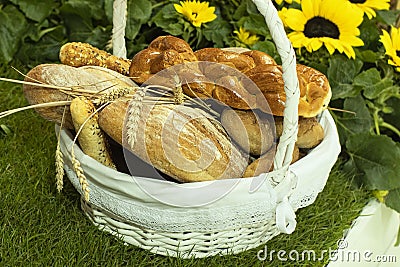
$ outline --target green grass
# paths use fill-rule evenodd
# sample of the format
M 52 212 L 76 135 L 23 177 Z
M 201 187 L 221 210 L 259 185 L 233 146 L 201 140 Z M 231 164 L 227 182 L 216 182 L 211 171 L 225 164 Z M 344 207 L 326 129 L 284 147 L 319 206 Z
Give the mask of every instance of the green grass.
M 56 143 L 54 124 L 46 121 L 32 111 L 25 111 L 0 120 L 0 124 L 7 125 L 13 132 L 9 135 L 0 135 L 0 266 L 266 266 L 323 266 L 323 261 L 309 262 L 282 262 L 277 260 L 264 262 L 257 259 L 257 253 L 263 246 L 237 255 L 184 260 L 151 254 L 144 250 L 124 244 L 93 226 L 80 209 L 80 197 L 66 178 L 63 193 L 57 193 L 55 186 L 54 154 Z M 343 231 L 349 227 L 369 198 L 368 193 L 361 190 L 350 190 L 350 178 L 341 172 L 337 165 L 331 174 L 327 185 L 314 204 L 297 212 L 298 227 L 292 235 L 279 235 L 268 243 L 268 250 L 296 250 L 300 252 L 304 250 L 315 250 L 318 256 L 321 250 L 335 247 L 336 242 L 342 235 Z M 0 111 L 27 105 L 22 93 L 21 86 L 0 81 Z M 6 66 L 1 66 L 0 77 L 17 78 L 16 73 Z M 23 67 L 18 66 L 21 70 L 26 71 Z

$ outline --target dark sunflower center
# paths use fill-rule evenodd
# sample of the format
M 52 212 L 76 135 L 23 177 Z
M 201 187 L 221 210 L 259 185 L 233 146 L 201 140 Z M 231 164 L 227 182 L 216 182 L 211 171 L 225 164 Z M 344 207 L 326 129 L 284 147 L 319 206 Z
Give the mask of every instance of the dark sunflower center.
M 316 16 L 306 22 L 304 30 L 304 35 L 309 38 L 322 37 L 328 37 L 336 39 L 339 39 L 340 33 L 338 26 L 329 20 L 326 19 L 322 17 Z
M 396 53 L 397 56 L 400 57 L 400 50 L 397 50 Z
M 367 1 L 365 0 L 350 0 L 351 3 L 356 3 L 354 4 L 360 3 L 364 3 Z

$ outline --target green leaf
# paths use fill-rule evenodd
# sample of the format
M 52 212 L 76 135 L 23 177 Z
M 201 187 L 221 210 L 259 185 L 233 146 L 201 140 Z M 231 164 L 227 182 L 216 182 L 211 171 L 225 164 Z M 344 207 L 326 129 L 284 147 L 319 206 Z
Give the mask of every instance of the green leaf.
M 386 196 L 385 203 L 387 206 L 400 213 L 400 188 L 396 188 L 398 189 L 390 190 L 389 189 L 389 194 Z
M 338 130 L 340 138 L 342 144 L 344 144 L 348 137 L 358 133 L 369 132 L 373 124 L 373 120 L 368 109 L 365 101 L 361 95 L 350 98 L 345 99 L 343 106 L 343 110 L 352 111 L 356 114 L 346 113 L 347 112 L 342 113 L 342 116 L 335 116 Z
M 248 14 L 255 15 L 260 15 L 260 14 L 256 6 L 252 1 L 248 0 L 246 0 L 247 2 L 246 1 L 247 5 L 247 10 Z
M 113 20 L 113 6 L 114 0 L 104 0 L 104 8 L 106 16 L 108 21 L 112 22 Z
M 400 10 L 380 10 L 376 11 L 377 15 L 377 20 L 384 23 L 384 24 L 391 25 L 395 25 L 400 14 Z
M 367 189 L 372 190 L 378 189 L 379 190 L 392 190 L 400 187 L 400 180 L 398 176 L 400 172 L 400 147 L 389 137 L 381 135 L 375 135 L 368 133 L 360 133 L 349 137 L 346 143 L 347 152 L 353 160 L 359 172 L 364 174 L 363 183 Z
M 128 1 L 128 11 L 127 16 L 126 33 L 125 33 L 127 38 L 131 40 L 135 39 L 135 38 L 140 31 L 142 24 L 146 23 L 150 20 L 152 11 L 152 6 L 150 1 L 144 0 L 137 0 L 133 1 Z
M 52 27 L 49 25 L 49 21 L 47 19 L 40 22 L 42 23 L 30 24 L 28 26 L 26 36 L 30 38 L 31 40 L 35 42 L 39 42 L 40 39 L 47 34 L 51 34 L 51 32 L 57 31 L 61 30 L 65 35 L 65 31 L 63 31 L 64 27 L 61 25 L 57 25 Z
M 150 19 L 152 11 L 152 6 L 150 1 L 146 0 L 136 0 L 134 1 L 128 1 L 128 17 L 130 18 L 134 18 L 139 21 L 143 23 L 148 21 Z
M 0 137 L 5 136 L 13 134 L 12 133 L 11 129 L 7 126 L 3 124 L 0 124 Z
M 393 98 L 388 99 L 386 102 L 387 107 L 391 107 L 393 111 L 392 113 L 383 115 L 384 120 L 393 125 L 397 128 L 400 129 L 400 108 L 399 110 L 400 103 L 400 99 L 392 97 Z
M 156 15 L 150 20 L 150 23 L 153 23 L 164 31 L 172 35 L 176 36 L 180 36 L 183 34 L 184 30 L 184 25 L 186 21 L 183 18 L 183 17 L 178 14 L 172 4 L 164 6 L 158 13 L 157 11 Z
M 1 39 L 0 48 L 0 62 L 3 62 L 7 63 L 11 61 L 18 50 L 20 46 L 21 41 L 26 31 L 27 23 L 24 15 L 14 6 L 9 5 L 3 8 L 2 9 L 0 5 L 0 41 Z
M 24 13 L 26 17 L 33 20 L 37 22 L 40 22 L 50 15 L 53 9 L 57 7 L 58 3 L 52 0 L 9 0 L 14 4 L 19 6 L 20 10 Z
M 271 39 L 270 34 L 264 18 L 262 15 L 258 14 L 254 14 L 254 15 L 243 17 L 238 21 L 238 25 L 241 26 L 248 31 L 254 34 L 260 35 L 266 37 L 267 39 Z
M 241 18 L 247 15 L 248 15 L 247 10 L 247 6 L 248 4 L 246 0 L 245 1 L 241 1 L 240 5 L 238 7 L 235 11 L 233 15 L 233 19 L 238 21 Z
M 358 49 L 355 49 L 356 55 L 356 57 L 364 62 L 371 63 L 375 63 L 380 57 L 379 53 L 377 53 L 371 50 L 366 50 L 362 51 Z
M 232 33 L 233 32 L 232 25 L 226 21 L 219 18 L 217 18 L 217 19 L 211 22 L 204 25 L 203 34 L 206 39 L 214 43 L 216 47 L 224 47 L 226 43 L 229 43 L 229 37 Z
M 352 85 L 353 80 L 360 71 L 363 65 L 362 61 L 357 59 L 353 60 L 349 59 L 342 55 L 333 55 L 329 61 L 329 67 L 327 72 L 327 76 L 329 81 L 332 88 L 332 99 L 351 97 L 356 95 L 359 93 L 359 89 L 353 86 Z
M 391 79 L 385 78 L 382 79 L 379 72 L 376 68 L 371 68 L 365 71 L 364 71 L 358 75 L 354 78 L 354 85 L 362 87 L 364 91 L 364 96 L 370 99 L 374 99 L 378 97 L 384 90 L 393 85 L 393 81 Z
M 277 52 L 275 44 L 272 42 L 267 40 L 265 41 L 259 41 L 252 46 L 251 45 L 251 49 L 256 50 L 258 50 L 266 53 L 274 58 L 277 62 L 279 65 L 281 62 L 281 60 L 278 53 Z
M 46 33 L 46 29 L 40 30 L 41 34 L 40 39 L 32 39 L 26 38 L 24 44 L 20 49 L 17 54 L 18 59 L 23 62 L 54 62 L 59 60 L 59 51 L 63 43 L 65 43 L 65 39 L 66 33 L 65 28 L 60 25 L 55 27 L 47 29 L 48 30 Z
M 378 28 L 375 20 L 364 19 L 361 25 L 359 26 L 360 30 L 360 37 L 364 42 L 363 50 L 364 49 L 368 49 L 375 50 L 377 49 L 375 48 L 382 44 L 380 44 L 379 39 L 380 32 Z
M 98 20 L 102 20 L 106 17 L 104 9 L 104 0 L 97 1 L 99 0 L 68 0 L 60 9 L 63 14 L 74 14 L 80 17 L 83 22 L 91 24 L 92 19 Z

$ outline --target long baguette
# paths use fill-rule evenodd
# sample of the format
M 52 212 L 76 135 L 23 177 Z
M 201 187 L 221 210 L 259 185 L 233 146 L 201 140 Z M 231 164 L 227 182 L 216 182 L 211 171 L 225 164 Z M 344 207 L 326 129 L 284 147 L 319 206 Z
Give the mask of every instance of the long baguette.
M 59 55 L 60 61 L 64 64 L 75 67 L 85 66 L 89 65 L 98 66 L 110 69 L 120 73 L 124 75 L 129 76 L 129 69 L 131 62 L 130 60 L 117 57 L 95 47 L 94 47 L 87 43 L 75 42 L 70 42 L 72 43 L 67 43 L 61 47 Z
M 102 164 L 111 168 L 116 169 L 114 164 L 108 151 L 107 146 L 106 140 L 104 134 L 100 128 L 98 122 L 98 113 L 92 114 L 95 112 L 95 108 L 92 102 L 84 97 L 76 97 L 71 102 L 70 109 L 73 122 L 76 132 L 80 131 L 78 136 L 78 140 L 82 150 L 85 154 L 93 158 Z

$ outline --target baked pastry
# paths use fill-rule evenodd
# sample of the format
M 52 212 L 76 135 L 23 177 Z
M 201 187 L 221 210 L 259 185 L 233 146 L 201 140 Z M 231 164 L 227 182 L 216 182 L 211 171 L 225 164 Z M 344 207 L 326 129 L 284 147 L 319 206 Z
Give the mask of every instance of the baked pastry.
M 136 141 L 133 147 L 124 141 L 123 134 L 124 118 L 120 114 L 126 114 L 130 100 L 118 99 L 99 113 L 99 125 L 110 137 L 127 148 L 140 158 L 164 173 L 179 181 L 188 182 L 204 181 L 228 178 L 241 177 L 248 163 L 247 158 L 231 143 L 227 134 L 219 122 L 200 110 L 180 105 L 148 105 L 144 104 L 142 113 L 137 124 Z M 124 134 L 133 134 L 128 132 Z
M 171 36 L 160 36 L 153 40 L 146 49 L 139 52 L 133 57 L 129 70 L 129 75 L 136 83 L 142 84 L 150 78 L 151 76 L 160 71 L 168 68 L 172 66 L 188 62 L 193 62 L 197 60 L 189 44 L 179 38 Z
M 195 53 L 197 60 L 202 61 L 212 62 L 224 64 L 234 68 L 238 70 L 243 73 L 255 67 L 256 66 L 254 60 L 249 56 L 244 54 L 238 53 L 232 51 L 228 51 L 218 48 L 204 48 L 199 50 L 195 51 Z
M 296 144 L 299 148 L 303 148 L 307 149 L 315 147 L 324 139 L 324 130 L 322 126 L 315 117 L 307 118 L 299 117 L 298 124 L 298 134 Z M 283 125 L 283 117 L 275 116 L 275 125 L 276 133 L 278 137 L 282 135 Z
M 24 96 L 31 105 L 37 104 L 73 100 L 65 91 L 60 90 L 60 87 L 90 90 L 93 92 L 100 92 L 104 93 L 108 90 L 117 90 L 120 88 L 133 88 L 135 85 L 131 80 L 119 73 L 111 70 L 100 67 L 88 66 L 77 68 L 61 64 L 41 64 L 30 70 L 25 77 L 25 81 L 29 82 L 38 83 L 37 85 L 29 84 L 24 84 L 23 88 Z M 64 112 L 65 113 L 63 126 L 68 129 L 74 129 L 68 104 L 59 106 L 42 108 L 35 109 L 43 118 L 61 124 Z M 49 87 L 42 87 L 39 83 L 51 86 Z
M 98 123 L 98 115 L 95 111 L 95 107 L 91 101 L 84 97 L 75 97 L 71 102 L 70 108 L 74 126 L 75 132 L 79 132 L 78 139 L 79 144 L 83 152 L 105 166 L 116 169 L 109 152 L 107 142 L 103 132 L 100 129 Z
M 270 150 L 274 143 L 275 137 L 274 124 L 271 128 L 271 123 L 273 123 L 272 118 L 266 114 L 256 113 L 253 111 L 235 110 L 227 108 L 221 113 L 221 123 L 231 137 L 244 151 L 251 154 L 251 155 L 258 156 L 265 153 L 266 151 Z
M 296 68 L 299 82 L 300 94 L 298 109 L 299 116 L 308 117 L 314 117 L 327 108 L 332 94 L 329 82 L 325 75 L 313 68 L 298 64 Z M 256 67 L 245 73 L 259 88 L 266 99 L 273 114 L 277 116 L 283 116 L 283 112 L 285 107 L 286 95 L 284 89 L 284 84 L 282 76 L 282 68 L 278 65 L 259 65 Z M 263 110 L 263 105 L 258 107 Z
M 239 52 L 245 55 L 249 56 L 253 59 L 256 66 L 264 64 L 268 64 L 276 65 L 276 61 L 269 55 L 261 51 L 255 50 L 248 50 L 250 51 Z
M 248 166 L 245 171 L 243 175 L 244 178 L 252 177 L 260 175 L 260 174 L 269 172 L 273 170 L 274 166 L 273 162 L 276 151 L 276 147 L 274 145 L 274 147 L 264 154 L 255 160 L 250 164 Z M 292 163 L 296 162 L 300 157 L 299 149 L 296 145 L 294 148 L 292 156 Z
M 130 60 L 121 58 L 110 54 L 105 51 L 99 49 L 87 43 L 75 42 L 71 42 L 63 45 L 60 50 L 59 55 L 60 62 L 64 64 L 75 67 L 88 66 L 86 65 L 98 66 L 110 69 L 115 71 L 124 75 L 128 75 L 131 62 Z

